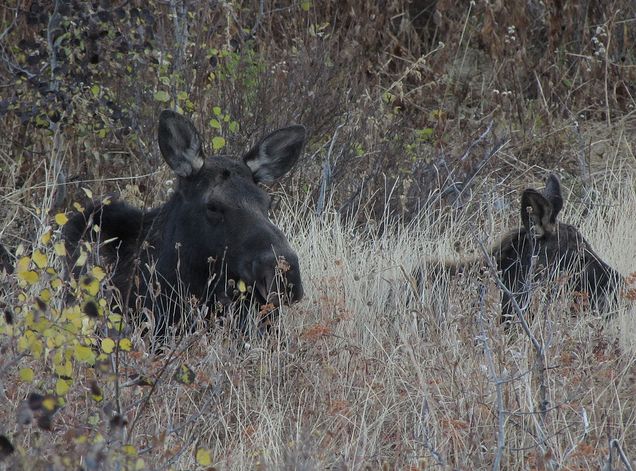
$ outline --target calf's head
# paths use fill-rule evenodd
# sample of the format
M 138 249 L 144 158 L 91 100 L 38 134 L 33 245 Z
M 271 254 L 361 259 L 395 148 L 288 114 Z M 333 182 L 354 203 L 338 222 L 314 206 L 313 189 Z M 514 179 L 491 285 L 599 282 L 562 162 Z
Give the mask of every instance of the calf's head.
M 209 291 L 212 273 L 216 273 L 218 279 L 232 279 L 253 287 L 258 300 L 275 304 L 298 300 L 304 295 L 297 256 L 282 233 L 268 218 L 271 197 L 257 184 L 272 182 L 287 173 L 297 162 L 304 144 L 305 128 L 297 125 L 278 130 L 268 135 L 238 161 L 223 156 L 205 157 L 200 136 L 193 124 L 181 115 L 167 110 L 160 114 L 158 139 L 162 156 L 176 175 L 175 193 L 160 212 L 159 235 L 160 252 L 157 256 L 157 270 L 164 279 L 171 283 L 177 275 L 188 285 L 190 291 L 200 296 Z

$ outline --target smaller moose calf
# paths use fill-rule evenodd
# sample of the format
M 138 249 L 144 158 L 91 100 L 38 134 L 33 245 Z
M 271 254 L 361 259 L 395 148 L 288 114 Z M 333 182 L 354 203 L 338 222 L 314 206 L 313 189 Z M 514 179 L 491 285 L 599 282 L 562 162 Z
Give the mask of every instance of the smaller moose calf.
M 531 292 L 531 283 L 541 277 L 566 275 L 569 288 L 576 291 L 587 293 L 590 305 L 593 309 L 603 312 L 609 312 L 623 282 L 622 276 L 599 257 L 576 227 L 559 221 L 557 217 L 563 206 L 563 200 L 559 179 L 552 173 L 547 179 L 546 185 L 542 192 L 532 188 L 525 189 L 522 195 L 520 211 L 522 225 L 504 235 L 499 243 L 495 244 L 489 251 L 489 255 L 493 257 L 505 288 L 502 297 L 502 323 L 508 325 L 516 318 L 513 299 L 521 308 L 525 305 Z M 445 264 L 441 271 L 452 275 L 464 271 L 469 267 L 480 262 L 475 259 Z M 424 275 L 420 269 L 416 275 L 418 282 L 422 282 Z
M 546 186 L 542 192 L 529 188 L 523 191 L 520 210 L 522 226 L 509 232 L 491 252 L 495 259 L 502 276 L 502 280 L 509 292 L 502 295 L 502 322 L 510 322 L 515 315 L 513 297 L 521 307 L 527 298 L 530 284 L 528 278 L 533 263 L 535 276 L 543 274 L 552 275 L 559 273 L 569 275 L 569 285 L 573 290 L 587 293 L 592 308 L 601 311 L 608 311 L 616 299 L 622 280 L 621 275 L 602 260 L 575 226 L 557 221 L 557 217 L 563 206 L 563 199 L 559 179 L 552 173 L 547 179 Z

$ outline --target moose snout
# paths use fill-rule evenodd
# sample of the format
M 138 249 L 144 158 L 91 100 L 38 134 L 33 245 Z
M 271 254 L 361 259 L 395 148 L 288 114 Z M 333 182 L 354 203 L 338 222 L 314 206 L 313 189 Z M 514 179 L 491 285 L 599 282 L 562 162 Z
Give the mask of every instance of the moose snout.
M 290 304 L 299 301 L 304 295 L 297 256 L 292 251 L 283 255 L 273 253 L 269 254 L 263 255 L 254 260 L 252 264 L 253 278 L 255 281 L 255 287 L 259 295 L 267 302 L 278 306 L 282 304 Z

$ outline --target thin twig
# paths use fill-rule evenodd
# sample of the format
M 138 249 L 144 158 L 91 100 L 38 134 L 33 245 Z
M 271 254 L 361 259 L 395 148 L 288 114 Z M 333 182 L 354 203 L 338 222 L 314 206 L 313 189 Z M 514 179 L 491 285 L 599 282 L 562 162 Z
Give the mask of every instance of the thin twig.
M 620 460 L 627 470 L 628 471 L 633 471 L 633 468 L 619 441 L 614 438 L 609 440 L 608 460 L 607 467 L 606 466 L 607 471 L 612 471 L 612 449 L 616 449 L 619 456 Z
M 323 163 L 322 179 L 318 201 L 316 207 L 316 213 L 319 217 L 323 212 L 326 205 L 327 192 L 332 180 L 332 169 L 336 162 L 332 163 L 331 158 L 335 142 L 339 131 L 345 124 L 344 122 L 337 126 L 332 137 L 331 142 Z
M 480 339 L 486 357 L 489 376 L 489 380 L 494 383 L 496 392 L 497 412 L 498 419 L 497 440 L 497 450 L 492 467 L 493 471 L 497 471 L 500 469 L 502 456 L 505 449 L 505 422 L 506 412 L 504 407 L 502 386 L 505 383 L 496 372 L 492 352 L 488 343 L 488 337 L 486 333 L 484 325 L 485 299 L 486 289 L 484 285 L 480 283 L 479 290 L 479 313 L 477 317 L 477 321 L 480 332 Z
M 543 446 L 547 446 L 547 435 L 545 432 L 545 422 L 548 404 L 547 397 L 547 390 L 545 374 L 546 370 L 545 352 L 545 348 L 531 331 L 524 312 L 511 291 L 503 282 L 497 272 L 497 268 L 492 257 L 488 252 L 483 242 L 481 239 L 478 243 L 484 256 L 489 269 L 495 282 L 502 292 L 508 296 L 516 316 L 525 333 L 530 340 L 535 351 L 537 364 L 536 368 L 539 384 L 539 399 L 540 423 L 536 423 L 537 429 L 537 433 Z M 525 293 L 529 300 L 532 293 L 532 283 L 537 257 L 533 255 L 527 276 Z M 533 253 L 536 251 L 533 246 Z

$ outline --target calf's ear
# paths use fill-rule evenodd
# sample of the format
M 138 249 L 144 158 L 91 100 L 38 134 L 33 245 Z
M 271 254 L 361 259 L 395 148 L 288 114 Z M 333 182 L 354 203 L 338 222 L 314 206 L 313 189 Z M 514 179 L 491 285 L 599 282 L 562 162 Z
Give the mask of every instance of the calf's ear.
M 305 141 L 306 131 L 304 127 L 300 125 L 293 125 L 273 132 L 264 138 L 246 154 L 243 158 L 244 163 L 251 169 L 255 182 L 270 183 L 283 176 L 295 165 L 299 158 Z
M 521 204 L 521 217 L 523 225 L 528 232 L 538 238 L 551 234 L 555 231 L 556 226 L 554 220 L 552 203 L 535 189 L 527 189 L 522 193 Z
M 202 169 L 204 162 L 204 157 L 202 151 L 201 139 L 197 130 L 191 121 L 178 113 L 168 110 L 162 111 L 159 119 L 158 134 L 158 140 L 161 153 L 165 161 L 178 176 L 183 177 L 195 176 Z
M 546 180 L 546 185 L 543 191 L 543 194 L 547 200 L 551 203 L 553 209 L 552 212 L 552 218 L 551 222 L 556 224 L 556 219 L 563 206 L 563 199 L 561 191 L 561 187 L 560 182 L 557 176 L 551 173 Z

